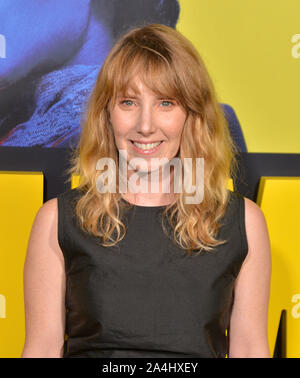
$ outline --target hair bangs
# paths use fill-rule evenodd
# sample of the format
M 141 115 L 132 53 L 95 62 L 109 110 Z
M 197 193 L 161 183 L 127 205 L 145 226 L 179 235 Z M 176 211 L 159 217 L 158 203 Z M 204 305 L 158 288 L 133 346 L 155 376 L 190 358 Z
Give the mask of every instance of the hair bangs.
M 154 93 L 162 98 L 171 98 L 181 102 L 180 89 L 178 86 L 178 80 L 174 72 L 174 68 L 167 58 L 154 50 L 149 50 L 144 47 L 133 46 L 133 51 L 126 51 L 126 56 L 120 57 L 120 61 L 116 68 L 119 67 L 115 71 L 112 98 L 112 103 L 115 104 L 116 98 L 120 95 L 125 97 L 128 96 L 129 91 L 138 94 L 139 90 L 137 84 L 137 80 L 139 80 Z

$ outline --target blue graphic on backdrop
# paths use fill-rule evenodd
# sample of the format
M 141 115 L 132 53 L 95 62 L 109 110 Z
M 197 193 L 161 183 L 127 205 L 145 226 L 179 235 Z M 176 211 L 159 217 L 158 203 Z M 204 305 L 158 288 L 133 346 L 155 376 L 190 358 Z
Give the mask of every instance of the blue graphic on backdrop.
M 5 41 L 5 58 L 0 58 L 0 146 L 27 147 L 68 147 L 78 143 L 84 109 L 104 59 L 116 39 L 130 28 L 148 23 L 160 23 L 175 27 L 179 16 L 179 5 L 177 0 L 54 0 L 41 3 L 39 0 L 2 0 L 0 4 L 0 33 Z M 233 109 L 227 105 L 223 105 L 232 135 L 241 151 L 246 151 L 246 146 L 240 126 Z

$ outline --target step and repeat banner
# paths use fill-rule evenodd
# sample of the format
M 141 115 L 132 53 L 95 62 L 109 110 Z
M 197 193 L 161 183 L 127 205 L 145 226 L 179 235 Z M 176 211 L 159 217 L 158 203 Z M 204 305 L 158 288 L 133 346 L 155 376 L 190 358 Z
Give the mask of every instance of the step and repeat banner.
M 86 104 L 104 59 L 117 38 L 132 27 L 150 23 L 161 23 L 176 28 L 192 41 L 202 57 L 212 78 L 232 136 L 240 152 L 246 157 L 270 154 L 275 163 L 280 156 L 290 154 L 280 168 L 283 173 L 274 176 L 266 175 L 259 177 L 255 199 L 265 213 L 269 229 L 272 252 L 272 272 L 268 335 L 271 353 L 275 351 L 276 337 L 280 347 L 281 357 L 300 357 L 300 279 L 297 273 L 300 260 L 299 214 L 300 174 L 299 160 L 300 150 L 300 130 L 298 118 L 300 83 L 300 2 L 296 0 L 226 0 L 54 0 L 43 2 L 36 0 L 1 0 L 0 5 L 0 226 L 0 357 L 20 357 L 25 337 L 23 285 L 23 267 L 30 230 L 37 210 L 48 199 L 45 193 L 53 182 L 63 181 L 63 175 L 57 173 L 57 156 L 67 156 L 68 150 L 78 142 Z M 52 185 L 52 195 L 59 193 L 61 186 Z M 41 164 L 37 170 L 34 162 L 39 160 Z M 290 175 L 291 166 L 296 174 Z M 55 172 L 45 176 L 48 171 Z

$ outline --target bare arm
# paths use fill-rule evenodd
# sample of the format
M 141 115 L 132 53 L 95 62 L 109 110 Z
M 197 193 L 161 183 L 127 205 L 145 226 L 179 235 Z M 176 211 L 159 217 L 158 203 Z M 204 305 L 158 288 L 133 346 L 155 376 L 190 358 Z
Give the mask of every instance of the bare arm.
M 65 280 L 64 257 L 58 244 L 57 235 L 57 199 L 55 198 L 46 202 L 39 210 L 34 221 L 30 236 L 24 267 L 24 290 L 25 312 L 25 322 L 26 334 L 23 352 L 21 357 L 62 357 L 63 351 L 65 324 Z
M 268 312 L 269 294 L 271 270 L 271 258 L 269 237 L 265 218 L 259 206 L 249 199 L 245 198 L 245 224 L 249 250 L 235 283 L 234 300 L 230 324 L 230 341 L 229 357 L 234 358 L 238 357 L 242 358 L 245 357 L 252 358 L 257 357 L 270 358 L 270 353 L 268 343 L 267 330 Z

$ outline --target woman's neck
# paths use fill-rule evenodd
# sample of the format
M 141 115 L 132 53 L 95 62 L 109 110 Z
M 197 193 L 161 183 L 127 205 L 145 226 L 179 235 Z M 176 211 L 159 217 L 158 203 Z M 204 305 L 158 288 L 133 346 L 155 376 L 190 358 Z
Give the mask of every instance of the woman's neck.
M 173 171 L 171 166 L 170 174 L 162 174 L 162 170 L 160 167 L 159 171 L 144 173 L 133 171 L 129 171 L 127 174 L 127 191 L 121 194 L 122 197 L 129 202 L 137 205 L 152 206 L 162 206 L 167 205 L 175 201 L 176 195 L 174 192 L 174 184 Z

